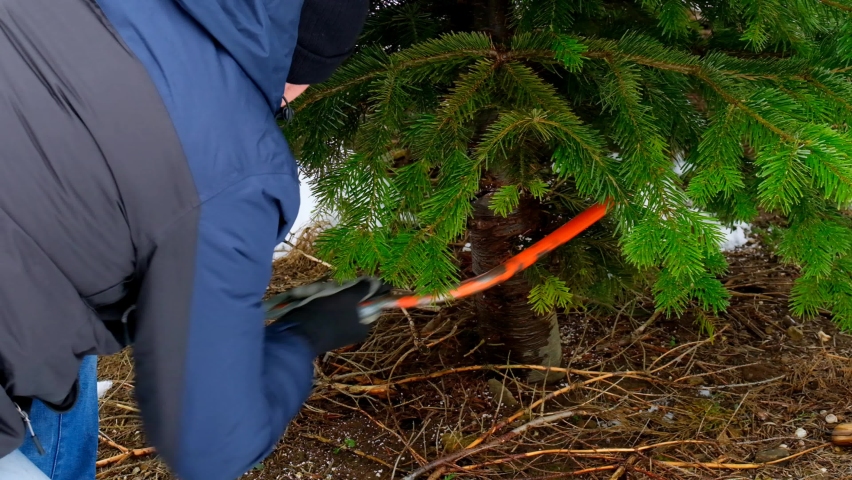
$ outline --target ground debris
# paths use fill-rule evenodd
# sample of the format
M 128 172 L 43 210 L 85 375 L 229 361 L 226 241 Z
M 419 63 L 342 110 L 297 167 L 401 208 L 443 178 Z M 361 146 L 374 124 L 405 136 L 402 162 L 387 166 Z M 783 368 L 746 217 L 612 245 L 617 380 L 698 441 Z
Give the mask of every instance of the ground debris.
M 635 332 L 649 317 L 597 311 L 560 315 L 565 380 L 552 386 L 520 382 L 528 365 L 494 364 L 478 350 L 469 300 L 438 309 L 420 309 L 384 314 L 366 343 L 332 353 L 317 362 L 318 383 L 313 395 L 262 468 L 247 472 L 245 479 L 399 479 L 448 455 L 460 455 L 419 478 L 493 479 L 582 478 L 682 479 L 804 478 L 822 480 L 849 478 L 852 473 L 852 447 L 852 429 L 849 424 L 829 422 L 829 412 L 840 423 L 852 416 L 852 337 L 839 331 L 827 316 L 805 321 L 792 318 L 788 306 L 790 286 L 798 273 L 755 245 L 728 254 L 730 269 L 723 282 L 736 293 L 728 311 L 697 328 L 698 317 L 692 309 L 680 318 L 658 317 L 636 336 Z M 147 447 L 133 399 L 132 369 L 129 351 L 100 359 L 100 377 L 115 381 L 101 402 L 102 445 L 99 459 L 107 459 L 123 452 Z M 297 251 L 275 262 L 269 294 L 327 277 L 328 268 Z M 136 467 L 146 479 L 174 480 L 155 457 L 134 457 L 99 470 L 98 479 L 130 479 Z M 619 311 L 653 311 L 650 296 L 640 296 Z M 313 257 L 312 238 L 293 241 L 298 250 Z M 421 337 L 418 345 L 412 335 L 412 324 Z M 790 326 L 802 334 L 790 338 Z M 808 434 L 797 439 L 798 427 Z

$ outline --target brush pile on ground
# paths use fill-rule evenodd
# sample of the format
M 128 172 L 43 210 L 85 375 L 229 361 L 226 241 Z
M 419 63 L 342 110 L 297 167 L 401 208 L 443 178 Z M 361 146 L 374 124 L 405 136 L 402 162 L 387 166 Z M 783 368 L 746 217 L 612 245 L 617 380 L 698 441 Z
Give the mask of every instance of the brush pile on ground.
M 543 479 L 574 478 L 605 479 L 708 479 L 743 478 L 852 479 L 852 450 L 836 448 L 827 441 L 835 424 L 852 421 L 852 337 L 839 332 L 828 317 L 801 324 L 787 314 L 788 295 L 795 271 L 778 263 L 777 258 L 758 245 L 750 245 L 730 255 L 731 269 L 724 281 L 735 293 L 730 310 L 718 318 L 653 318 L 651 299 L 638 292 L 635 301 L 606 315 L 571 314 L 560 318 L 565 359 L 564 380 L 551 385 L 528 385 L 515 379 L 532 366 L 487 364 L 472 328 L 472 310 L 466 301 L 439 309 L 389 313 L 381 319 L 367 343 L 329 354 L 316 362 L 317 384 L 314 393 L 273 454 L 244 477 L 250 479 Z M 101 403 L 102 450 L 99 479 L 172 479 L 147 446 L 134 402 L 131 359 L 126 352 L 100 360 L 100 377 L 116 381 Z M 328 269 L 310 257 L 314 232 L 308 231 L 285 258 L 276 260 L 270 294 L 326 277 Z

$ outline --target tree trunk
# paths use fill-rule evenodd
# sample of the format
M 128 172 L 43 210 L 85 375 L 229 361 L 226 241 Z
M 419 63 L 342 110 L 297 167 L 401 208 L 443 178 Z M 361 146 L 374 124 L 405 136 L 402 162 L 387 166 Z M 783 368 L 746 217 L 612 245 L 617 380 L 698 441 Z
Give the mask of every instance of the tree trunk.
M 562 350 L 556 313 L 537 315 L 530 307 L 528 299 L 531 286 L 520 272 L 507 281 L 476 296 L 475 301 L 480 332 L 489 353 L 499 363 L 530 364 L 558 367 L 562 366 Z M 472 256 L 472 267 L 475 274 L 481 274 L 500 264 L 519 251 L 520 238 L 538 229 L 540 225 L 540 205 L 532 199 L 522 199 L 518 208 L 505 219 L 488 209 L 492 197 L 490 193 L 475 201 L 473 217 L 469 227 Z M 524 374 L 528 382 L 553 381 L 564 378 L 563 374 L 527 370 Z

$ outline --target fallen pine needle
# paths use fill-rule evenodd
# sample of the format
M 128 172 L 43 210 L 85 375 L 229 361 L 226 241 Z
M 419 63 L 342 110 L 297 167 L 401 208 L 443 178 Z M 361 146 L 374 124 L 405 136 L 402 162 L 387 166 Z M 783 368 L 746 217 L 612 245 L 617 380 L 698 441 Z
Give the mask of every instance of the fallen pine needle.
M 393 470 L 394 466 L 376 457 L 357 449 L 348 447 L 345 445 L 339 444 L 327 438 L 311 434 L 299 434 L 303 437 L 311 439 L 331 445 L 342 450 L 348 451 L 382 465 Z
M 786 462 L 795 458 L 831 445 L 831 443 L 825 443 L 818 446 L 810 448 L 784 458 L 764 463 L 732 463 L 702 462 L 656 461 L 667 466 L 678 467 L 686 467 L 716 469 L 755 469 Z
M 155 453 L 155 447 L 147 447 L 138 449 L 130 450 L 115 456 L 100 460 L 96 462 L 96 467 L 99 468 L 123 461 L 128 458 L 144 456 Z

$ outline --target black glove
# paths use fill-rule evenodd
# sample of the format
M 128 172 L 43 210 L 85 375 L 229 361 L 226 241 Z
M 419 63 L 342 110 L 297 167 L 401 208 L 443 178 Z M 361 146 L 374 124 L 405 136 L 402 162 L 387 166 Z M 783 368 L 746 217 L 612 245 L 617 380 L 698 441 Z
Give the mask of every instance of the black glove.
M 306 337 L 318 355 L 336 349 L 363 341 L 368 335 L 375 318 L 361 318 L 358 307 L 359 303 L 388 293 L 391 287 L 378 279 L 369 277 L 364 277 L 342 284 L 332 282 L 310 284 L 285 292 L 283 300 L 292 302 L 285 308 L 281 317 L 272 324 L 273 329 L 276 325 L 285 325 Z

